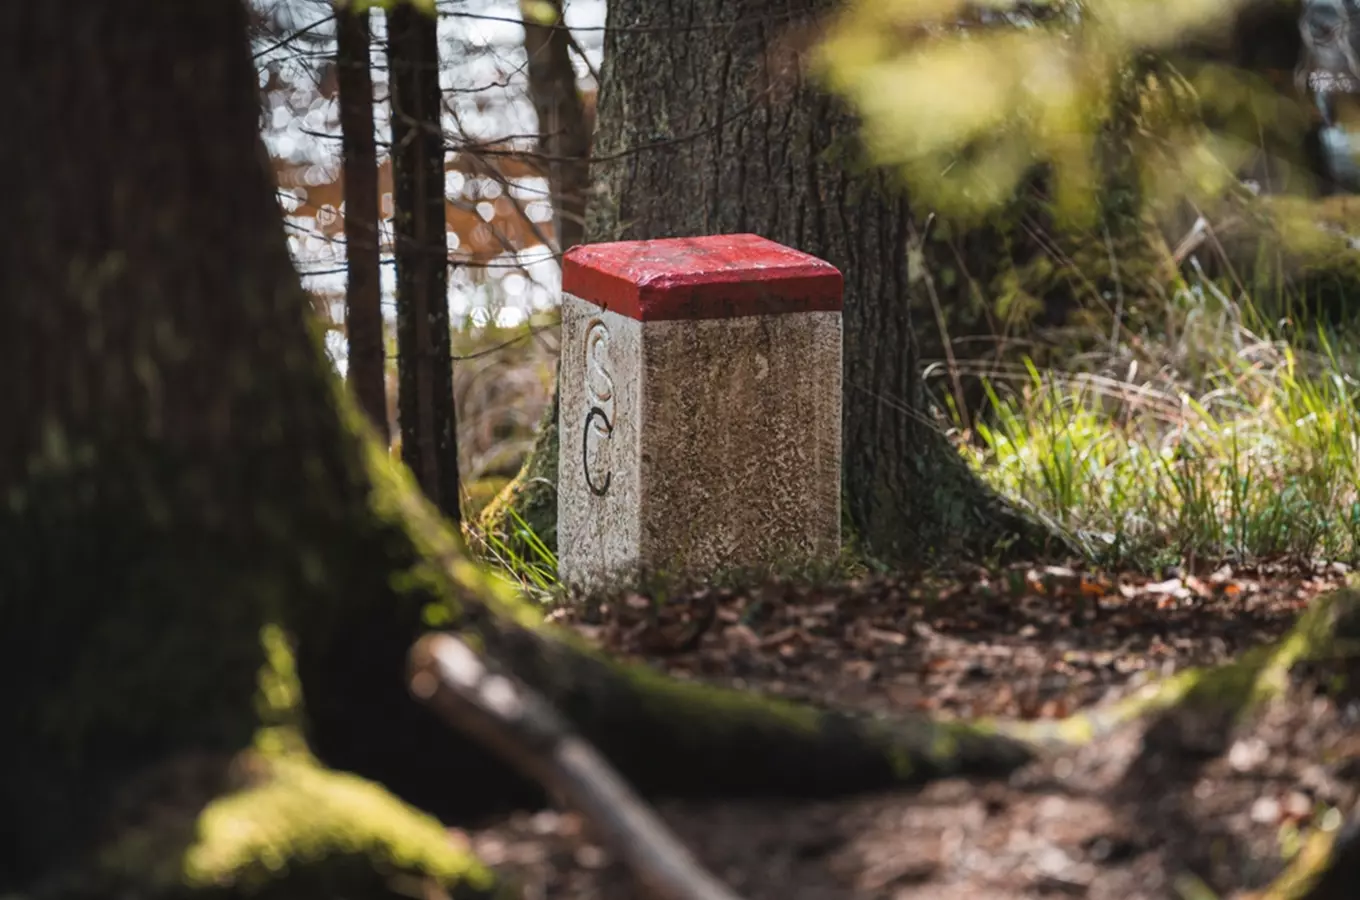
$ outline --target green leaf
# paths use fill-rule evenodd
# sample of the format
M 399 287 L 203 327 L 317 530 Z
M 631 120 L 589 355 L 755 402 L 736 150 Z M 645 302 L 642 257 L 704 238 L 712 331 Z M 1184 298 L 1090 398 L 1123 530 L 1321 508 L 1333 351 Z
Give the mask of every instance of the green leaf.
M 336 7 L 356 13 L 362 13 L 377 8 L 386 12 L 403 3 L 407 3 L 428 15 L 437 15 L 435 0 L 334 0 Z
M 521 12 L 525 22 L 543 26 L 551 26 L 558 23 L 560 16 L 557 6 L 548 0 L 521 0 Z

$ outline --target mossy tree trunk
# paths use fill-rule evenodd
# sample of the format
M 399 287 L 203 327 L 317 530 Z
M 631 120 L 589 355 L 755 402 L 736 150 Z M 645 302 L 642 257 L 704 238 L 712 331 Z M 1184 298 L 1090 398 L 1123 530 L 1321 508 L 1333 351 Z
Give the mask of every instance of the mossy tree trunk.
M 0 185 L 24 227 L 0 248 L 0 366 L 9 389 L 0 403 L 7 426 L 0 432 L 0 673 L 11 687 L 0 718 L 0 803 L 6 864 L 0 867 L 0 892 L 83 859 L 91 846 L 107 847 L 159 805 L 187 819 L 180 838 L 191 844 L 197 810 L 231 789 L 231 760 L 251 744 L 261 721 L 255 691 L 265 661 L 260 631 L 271 622 L 313 628 L 348 664 L 320 650 L 298 656 L 315 698 L 319 748 L 350 746 L 370 702 L 387 710 L 375 729 L 424 720 L 402 690 L 400 659 L 420 623 L 420 595 L 393 596 L 393 568 L 417 558 L 399 529 L 374 513 L 358 417 L 346 423 L 288 253 L 258 127 L 260 110 L 243 5 L 235 0 L 102 2 L 59 0 L 19 7 L 2 43 L 4 77 L 32 85 L 12 107 L 11 125 L 25 136 L 0 147 Z M 330 670 L 371 666 L 376 658 L 387 666 L 350 705 L 325 702 Z M 371 642 L 355 640 L 361 617 L 371 626 Z M 287 835 L 267 851 L 287 858 Z M 327 717 L 356 717 L 339 727 Z M 312 801 L 327 806 L 324 787 Z
M 1035 552 L 1044 537 L 978 482 L 930 421 L 921 370 L 923 344 L 928 358 L 944 356 L 941 334 L 927 292 L 912 250 L 925 216 L 911 206 L 889 174 L 869 168 L 859 157 L 858 124 L 844 107 L 808 80 L 798 49 L 811 43 L 817 21 L 835 7 L 829 0 L 682 0 L 661 4 L 638 0 L 615 0 L 609 6 L 604 68 L 593 157 L 594 195 L 588 215 L 587 239 L 601 241 L 752 231 L 828 260 L 845 275 L 845 492 L 852 524 L 873 555 L 891 563 L 910 564 L 930 555 L 976 554 L 1013 541 L 1018 552 Z M 987 329 L 978 293 L 960 276 L 953 287 L 940 286 L 942 313 L 953 336 Z M 550 487 L 522 480 L 509 486 L 483 524 L 503 530 L 506 505 L 552 509 Z M 997 233 L 965 236 L 967 258 L 986 261 L 1004 248 Z M 544 454 L 556 455 L 555 434 L 541 438 L 524 472 L 542 474 Z M 930 265 L 959 267 L 943 240 L 922 248 Z M 976 270 L 971 276 L 985 286 L 989 273 Z
M 12 97 L 9 123 L 24 140 L 0 142 L 0 188 L 22 230 L 0 248 L 0 453 L 0 677 L 9 688 L 0 713 L 0 837 L 6 845 L 0 887 L 37 897 L 233 895 L 267 885 L 275 896 L 391 896 L 389 877 L 413 871 L 449 884 L 485 885 L 486 873 L 450 850 L 437 827 L 374 785 L 318 767 L 304 751 L 266 759 L 275 714 L 296 717 L 317 760 L 375 781 L 419 807 L 453 818 L 540 798 L 495 757 L 449 731 L 405 689 L 406 652 L 431 622 L 458 631 L 550 699 L 645 792 L 822 793 L 916 781 L 942 772 L 1007 770 L 1026 757 L 1015 742 L 925 720 L 879 724 L 676 682 L 616 665 L 538 626 L 532 610 L 466 558 L 460 538 L 381 448 L 326 361 L 288 254 L 258 128 L 260 108 L 239 0 L 53 0 L 16 6 L 0 46 L 0 76 L 32 87 Z

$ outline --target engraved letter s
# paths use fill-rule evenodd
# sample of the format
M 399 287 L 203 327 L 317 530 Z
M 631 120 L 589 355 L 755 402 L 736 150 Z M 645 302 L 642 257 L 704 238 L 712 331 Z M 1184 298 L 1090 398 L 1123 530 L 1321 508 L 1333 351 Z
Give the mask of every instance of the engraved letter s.
M 583 467 L 587 486 L 594 495 L 605 496 L 613 479 L 608 461 L 608 443 L 612 435 L 614 406 L 613 385 L 608 356 L 609 332 L 604 323 L 597 319 L 588 328 L 585 343 L 586 365 L 586 391 L 591 405 L 584 420 L 583 449 Z M 592 472 L 603 464 L 604 471 L 598 479 Z M 596 437 L 595 450 L 592 454 L 592 434 Z

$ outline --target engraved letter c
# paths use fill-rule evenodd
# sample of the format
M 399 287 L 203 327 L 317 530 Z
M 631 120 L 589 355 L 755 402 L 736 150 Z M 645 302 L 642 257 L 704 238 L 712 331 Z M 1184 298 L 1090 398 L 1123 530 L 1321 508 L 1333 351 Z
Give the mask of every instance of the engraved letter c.
M 612 434 L 613 427 L 606 414 L 599 406 L 593 406 L 586 416 L 583 440 L 583 466 L 587 485 L 591 492 L 598 496 L 604 496 L 608 491 L 612 478 L 612 472 L 606 472 L 601 485 L 596 485 L 592 479 L 589 449 L 589 437 L 591 433 L 592 423 L 597 419 L 602 423 L 597 429 L 597 433 L 607 440 Z

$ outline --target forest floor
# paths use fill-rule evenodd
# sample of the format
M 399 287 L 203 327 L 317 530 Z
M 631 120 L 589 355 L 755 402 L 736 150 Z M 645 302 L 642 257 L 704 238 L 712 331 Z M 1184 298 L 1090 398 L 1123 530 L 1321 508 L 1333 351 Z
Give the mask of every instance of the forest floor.
M 703 864 L 747 900 L 837 898 L 1176 898 L 1182 900 L 1245 896 L 1278 876 L 1308 831 L 1356 806 L 1360 795 L 1360 699 L 1332 697 L 1297 678 L 1289 694 L 1226 736 L 1227 726 L 1193 722 L 1169 734 L 1136 722 L 1079 748 L 1045 756 L 1005 780 L 940 780 L 921 789 L 823 802 L 662 803 L 658 811 Z M 942 717 L 1059 718 L 1127 694 L 1150 677 L 1222 662 L 1283 635 L 1311 599 L 1342 582 L 1344 568 L 1283 566 L 1148 579 L 1049 567 L 957 572 L 924 580 L 870 580 L 835 586 L 772 585 L 746 592 L 711 590 L 655 602 L 639 595 L 554 617 L 615 653 L 677 675 L 829 706 L 888 713 L 925 712 Z M 523 885 L 525 898 L 630 898 L 644 895 L 628 872 L 599 847 L 575 814 L 551 811 L 516 816 L 452 836 Z M 1196 724 L 1216 733 L 1196 736 Z

